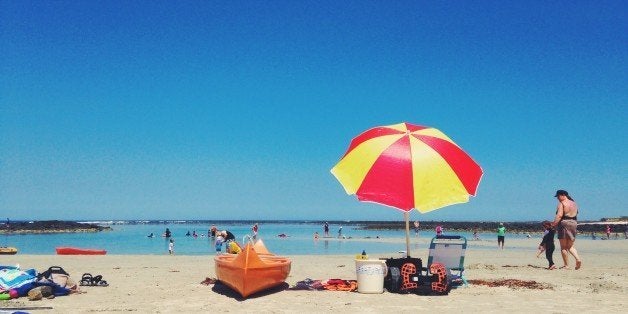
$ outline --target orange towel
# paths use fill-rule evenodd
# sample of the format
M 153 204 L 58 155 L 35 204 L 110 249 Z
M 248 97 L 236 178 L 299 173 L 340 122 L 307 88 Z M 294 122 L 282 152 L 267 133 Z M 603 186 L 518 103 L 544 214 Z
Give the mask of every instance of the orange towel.
M 336 291 L 356 291 L 357 289 L 357 281 L 353 280 L 348 280 L 330 279 L 328 282 L 323 284 L 323 286 L 325 290 Z

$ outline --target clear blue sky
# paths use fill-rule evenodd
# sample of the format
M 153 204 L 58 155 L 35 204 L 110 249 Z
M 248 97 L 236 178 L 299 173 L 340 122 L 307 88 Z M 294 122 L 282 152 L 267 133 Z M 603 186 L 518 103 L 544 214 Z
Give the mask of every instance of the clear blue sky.
M 627 183 L 626 143 L 628 110 L 628 12 L 624 1 L 136 1 L 0 1 L 0 215 L 16 219 L 291 219 L 403 220 L 400 210 L 360 202 L 346 193 L 330 172 L 354 136 L 373 126 L 407 122 L 439 128 L 460 145 L 485 169 L 477 196 L 468 203 L 448 207 L 426 214 L 412 213 L 411 220 L 540 220 L 552 217 L 556 204 L 555 189 L 567 189 L 581 206 L 581 220 L 628 215 L 625 198 Z

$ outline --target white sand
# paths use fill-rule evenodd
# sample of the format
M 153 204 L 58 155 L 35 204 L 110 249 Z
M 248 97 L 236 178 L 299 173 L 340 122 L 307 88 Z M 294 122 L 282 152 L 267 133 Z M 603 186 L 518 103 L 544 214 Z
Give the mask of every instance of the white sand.
M 623 312 L 628 305 L 628 240 L 593 241 L 579 238 L 576 244 L 583 260 L 582 270 L 545 270 L 547 260 L 535 257 L 538 239 L 511 240 L 507 238 L 505 251 L 496 250 L 494 241 L 470 241 L 466 259 L 466 278 L 471 279 L 509 279 L 532 280 L 551 285 L 551 290 L 534 290 L 522 288 L 490 287 L 479 285 L 456 288 L 447 296 L 400 295 L 386 292 L 382 294 L 362 294 L 355 292 L 306 291 L 277 290 L 241 300 L 228 293 L 199 283 L 207 277 L 215 277 L 213 256 L 173 256 L 137 255 L 78 256 L 30 255 L 0 256 L 0 264 L 9 265 L 18 263 L 24 268 L 33 268 L 42 271 L 53 265 L 63 266 L 77 282 L 83 273 L 100 274 L 109 282 L 110 287 L 81 287 L 86 293 L 39 301 L 28 301 L 25 297 L 0 303 L 0 307 L 50 307 L 54 309 L 30 311 L 36 313 L 138 312 L 143 313 L 195 313 L 215 311 L 232 312 L 294 313 L 329 312 L 364 313 L 407 313 L 420 311 L 459 312 L 569 313 L 575 311 L 583 313 L 602 312 Z M 292 256 L 292 271 L 287 283 L 291 286 L 304 278 L 321 279 L 337 278 L 356 279 L 353 256 Z M 427 239 L 420 239 L 412 255 L 427 260 Z M 563 265 L 558 248 L 553 257 L 557 265 Z M 398 252 L 373 256 L 369 258 L 399 256 Z M 404 249 L 403 240 L 396 238 L 399 248 Z M 522 250 L 509 249 L 508 246 L 526 248 Z

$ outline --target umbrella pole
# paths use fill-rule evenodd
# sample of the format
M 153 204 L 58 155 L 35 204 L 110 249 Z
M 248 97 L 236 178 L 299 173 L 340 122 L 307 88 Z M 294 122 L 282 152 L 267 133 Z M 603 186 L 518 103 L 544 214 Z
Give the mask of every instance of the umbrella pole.
M 409 212 L 404 212 L 405 223 L 406 239 L 406 256 L 409 257 L 410 257 L 410 249 L 409 230 Z

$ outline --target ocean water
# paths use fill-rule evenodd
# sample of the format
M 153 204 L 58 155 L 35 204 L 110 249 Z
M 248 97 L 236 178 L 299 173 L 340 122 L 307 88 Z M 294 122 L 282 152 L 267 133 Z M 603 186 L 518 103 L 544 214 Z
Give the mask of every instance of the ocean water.
M 107 249 L 107 254 L 128 255 L 137 254 L 162 255 L 168 253 L 168 239 L 161 236 L 166 227 L 170 229 L 175 243 L 175 253 L 181 255 L 212 255 L 216 254 L 212 238 L 207 236 L 210 224 L 195 224 L 178 223 L 174 224 L 117 224 L 109 225 L 113 230 L 94 233 L 21 234 L 0 236 L 0 245 L 17 247 L 20 254 L 55 254 L 55 246 L 72 246 L 84 248 Z M 281 255 L 319 255 L 360 254 L 363 250 L 369 253 L 392 253 L 405 250 L 405 243 L 383 243 L 367 239 L 378 237 L 403 239 L 405 234 L 404 230 L 362 230 L 352 226 L 343 226 L 343 235 L 352 240 L 337 240 L 339 225 L 330 225 L 330 235 L 333 239 L 322 238 L 324 230 L 320 224 L 296 223 L 270 223 L 259 225 L 259 236 L 273 253 Z M 220 230 L 229 230 L 235 235 L 238 242 L 243 243 L 243 237 L 251 233 L 251 224 L 216 225 Z M 419 237 L 431 238 L 435 233 L 431 230 L 421 230 Z M 184 236 L 189 231 L 198 233 L 199 237 Z M 484 239 L 493 238 L 494 234 L 479 234 Z M 320 234 L 320 239 L 314 241 L 313 236 L 316 231 Z M 425 248 L 414 245 L 413 249 L 428 249 L 424 243 Z M 470 239 L 472 234 L 458 233 Z M 146 236 L 151 233 L 155 234 L 154 239 Z M 287 234 L 285 238 L 278 237 L 279 234 Z M 411 237 L 416 235 L 411 231 Z

